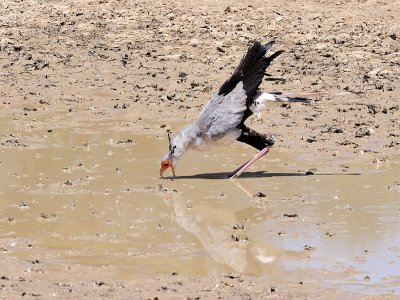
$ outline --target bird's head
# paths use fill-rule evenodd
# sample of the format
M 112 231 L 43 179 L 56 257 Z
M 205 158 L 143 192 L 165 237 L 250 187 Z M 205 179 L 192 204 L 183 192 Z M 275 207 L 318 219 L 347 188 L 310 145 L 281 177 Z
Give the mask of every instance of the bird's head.
M 166 154 L 161 162 L 160 169 L 160 175 L 163 179 L 163 173 L 170 167 L 173 175 L 173 177 L 175 177 L 174 162 L 174 157 L 176 146 L 177 145 L 173 145 L 173 142 L 171 138 L 171 133 L 168 129 L 169 150 L 167 154 Z

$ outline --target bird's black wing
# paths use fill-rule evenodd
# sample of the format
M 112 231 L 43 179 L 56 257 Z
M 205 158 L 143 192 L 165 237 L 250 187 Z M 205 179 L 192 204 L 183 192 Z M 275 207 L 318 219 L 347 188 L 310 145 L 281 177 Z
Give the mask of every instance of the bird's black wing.
M 262 81 L 266 69 L 275 58 L 280 55 L 284 51 L 278 51 L 267 57 L 265 55 L 272 47 L 275 41 L 271 41 L 265 45 L 261 45 L 259 41 L 255 41 L 252 46 L 250 46 L 247 52 L 232 75 L 221 87 L 217 95 L 227 95 L 236 87 L 239 82 L 243 81 L 243 88 L 246 93 L 246 106 L 249 107 L 252 103 L 253 99 L 257 92 L 257 90 Z
M 199 116 L 197 124 L 203 132 L 207 132 L 208 136 L 213 139 L 218 139 L 228 133 L 238 130 L 238 126 L 243 123 L 246 118 L 252 114 L 250 107 L 253 101 L 263 77 L 266 68 L 268 67 L 272 60 L 282 53 L 282 51 L 276 52 L 269 57 L 265 57 L 266 52 L 272 48 L 273 41 L 263 45 L 256 41 L 249 49 L 229 79 L 222 85 L 220 89 L 210 100 L 205 106 Z

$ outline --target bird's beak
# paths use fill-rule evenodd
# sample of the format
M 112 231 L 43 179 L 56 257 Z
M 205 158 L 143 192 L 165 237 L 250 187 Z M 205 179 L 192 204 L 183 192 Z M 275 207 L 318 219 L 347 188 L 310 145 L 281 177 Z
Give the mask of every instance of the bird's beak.
M 165 171 L 166 170 L 170 167 L 174 178 L 175 177 L 176 177 L 174 170 L 174 166 L 171 164 L 170 164 L 168 160 L 165 160 L 165 161 L 161 163 L 160 172 L 160 177 L 164 179 L 163 174 Z

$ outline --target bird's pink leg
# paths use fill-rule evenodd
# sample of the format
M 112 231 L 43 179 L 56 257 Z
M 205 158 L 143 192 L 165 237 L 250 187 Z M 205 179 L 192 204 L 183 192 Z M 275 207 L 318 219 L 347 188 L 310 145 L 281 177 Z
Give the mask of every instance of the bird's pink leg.
M 253 162 L 249 165 L 248 165 L 246 169 L 253 163 L 257 160 L 264 156 L 269 150 L 268 151 L 264 150 L 269 147 L 267 147 L 263 149 L 263 150 L 256 154 L 256 156 L 243 164 L 232 172 L 232 174 L 235 174 L 245 166 L 251 162 L 251 161 Z M 265 152 L 261 153 L 262 151 L 266 151 Z M 243 169 L 242 172 L 244 171 Z
M 232 177 L 229 178 L 233 179 L 233 175 L 234 175 L 240 170 L 247 164 L 251 161 L 251 159 L 241 165 L 236 169 L 232 172 Z
M 270 149 L 270 147 L 265 147 L 265 148 L 255 155 L 252 159 L 245 163 L 233 172 L 233 175 L 229 178 L 232 179 L 238 177 L 255 162 L 262 157 L 268 153 Z

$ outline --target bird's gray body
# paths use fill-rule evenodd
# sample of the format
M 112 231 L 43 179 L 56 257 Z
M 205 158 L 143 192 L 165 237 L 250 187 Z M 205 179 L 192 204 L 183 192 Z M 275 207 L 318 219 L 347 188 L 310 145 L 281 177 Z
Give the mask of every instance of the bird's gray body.
M 243 114 L 246 109 L 246 94 L 243 88 L 243 83 L 240 82 L 230 94 L 224 95 L 215 94 L 204 107 L 194 123 L 186 127 L 177 135 L 173 137 L 171 142 L 175 147 L 173 161 L 176 163 L 187 149 L 192 149 L 201 148 L 213 142 L 222 141 L 227 144 L 234 142 L 239 136 L 241 132 L 237 127 L 243 118 Z M 168 157 L 167 153 L 164 159 Z
M 246 103 L 246 94 L 241 81 L 230 94 L 225 95 L 214 95 L 204 107 L 195 122 L 182 129 L 181 132 L 172 138 L 171 143 L 175 147 L 173 157 L 169 157 L 169 152 L 165 155 L 164 159 L 168 158 L 176 164 L 187 150 L 192 149 L 199 149 L 204 148 L 211 144 L 217 143 L 227 145 L 236 141 L 243 131 L 238 126 L 242 121 L 243 115 L 247 108 Z M 286 97 L 279 97 L 273 94 L 259 92 L 255 98 L 253 105 L 250 108 L 252 112 L 263 110 L 266 106 L 266 102 L 271 101 L 282 102 L 291 101 Z

